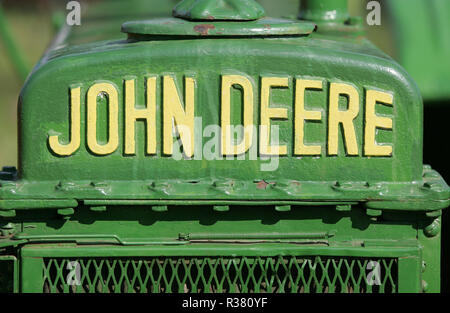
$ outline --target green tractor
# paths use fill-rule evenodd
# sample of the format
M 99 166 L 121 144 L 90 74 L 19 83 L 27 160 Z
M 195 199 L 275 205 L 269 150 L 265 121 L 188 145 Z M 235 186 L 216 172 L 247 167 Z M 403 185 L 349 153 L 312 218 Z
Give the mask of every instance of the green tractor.
M 423 103 L 420 89 L 407 71 L 365 37 L 364 19 L 349 16 L 347 0 L 303 0 L 299 15 L 272 18 L 255 0 L 186 0 L 173 3 L 165 1 L 161 12 L 152 12 L 152 0 L 125 8 L 118 2 L 92 4 L 79 26 L 63 25 L 48 50 L 30 73 L 19 96 L 19 168 L 5 167 L 0 174 L 0 285 L 10 292 L 65 293 L 73 292 L 228 293 L 290 292 L 295 293 L 358 293 L 439 292 L 441 287 L 441 215 L 450 204 L 450 189 L 439 173 L 423 163 Z

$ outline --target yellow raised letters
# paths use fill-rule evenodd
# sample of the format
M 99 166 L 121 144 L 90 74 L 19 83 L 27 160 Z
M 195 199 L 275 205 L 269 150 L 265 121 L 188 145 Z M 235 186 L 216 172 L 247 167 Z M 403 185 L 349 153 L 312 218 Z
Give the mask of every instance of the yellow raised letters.
M 107 155 L 113 153 L 118 147 L 119 142 L 118 121 L 118 92 L 115 86 L 109 83 L 96 83 L 89 88 L 87 95 L 87 141 L 89 149 L 95 154 L 100 155 Z M 109 123 L 108 130 L 108 142 L 105 144 L 99 144 L 97 140 L 97 99 L 100 94 L 106 95 L 108 100 Z
M 393 95 L 388 93 L 374 90 L 367 90 L 366 95 L 365 141 L 364 150 L 364 154 L 367 156 L 392 156 L 392 145 L 377 145 L 375 138 L 377 128 L 392 130 L 393 126 L 393 122 L 391 118 L 378 116 L 375 112 L 375 105 L 378 103 L 391 106 L 393 105 Z
M 244 156 L 258 139 L 258 131 L 254 124 L 258 101 L 260 106 L 260 121 L 258 150 L 260 156 L 286 156 L 289 150 L 292 156 L 337 156 L 341 150 L 343 156 L 392 157 L 394 149 L 394 142 L 378 143 L 377 138 L 378 130 L 393 130 L 394 118 L 395 114 L 376 115 L 377 104 L 393 107 L 394 94 L 389 91 L 366 89 L 364 104 L 359 89 L 349 82 L 329 83 L 329 88 L 324 87 L 328 82 L 326 78 L 304 79 L 300 76 L 260 77 L 261 86 L 257 88 L 250 76 L 236 75 L 221 75 L 220 99 L 207 98 L 212 101 L 220 101 L 221 106 L 220 111 L 221 135 L 220 153 L 224 156 Z M 167 156 L 173 155 L 175 136 L 181 143 L 185 157 L 192 158 L 195 153 L 195 132 L 202 129 L 194 129 L 197 83 L 195 78 L 185 76 L 179 88 L 175 74 L 168 74 L 164 76 L 147 75 L 144 86 L 137 87 L 138 78 L 124 78 L 122 89 L 118 90 L 114 83 L 105 81 L 94 83 L 87 90 L 86 94 L 81 94 L 83 88 L 73 85 L 69 90 L 69 119 L 68 134 L 64 135 L 51 130 L 48 136 L 48 149 L 54 156 L 69 157 L 79 150 L 84 132 L 81 127 L 86 127 L 86 140 L 87 152 L 94 155 L 103 156 L 116 152 L 122 139 L 121 120 L 119 121 L 119 109 L 123 111 L 123 151 L 123 155 L 137 155 L 137 144 L 145 145 L 136 139 L 144 137 L 136 136 L 136 124 L 140 121 L 145 122 L 146 155 L 160 154 Z M 291 138 L 292 146 L 288 150 L 288 141 L 281 144 L 275 141 L 275 130 L 271 126 L 275 120 L 286 120 L 289 116 L 287 107 L 271 107 L 275 88 L 288 88 L 283 91 L 293 96 L 294 108 L 293 120 L 294 136 L 284 133 L 284 140 Z M 308 121 L 321 121 L 321 133 L 326 133 L 320 143 L 312 141 L 305 132 L 305 125 L 309 126 Z M 307 103 L 318 107 L 309 111 L 305 109 L 306 95 L 321 95 L 322 103 Z M 157 130 L 157 113 L 162 110 L 162 131 Z M 243 129 L 243 138 L 235 139 L 235 128 Z M 232 124 L 232 116 L 238 119 L 237 112 L 243 112 L 237 126 Z M 99 106 L 106 105 L 108 117 L 103 120 L 103 116 L 98 114 L 105 108 Z M 106 139 L 97 135 L 100 127 L 106 134 Z M 290 82 L 293 77 L 295 85 L 294 92 L 290 89 Z M 86 109 L 81 108 L 81 103 L 86 95 Z M 86 110 L 86 121 L 81 121 L 82 113 Z M 208 115 L 215 112 L 216 108 L 209 108 Z M 157 83 L 162 78 L 162 91 Z M 145 89 L 145 96 L 136 94 Z M 328 107 L 327 118 L 324 114 L 326 105 Z M 346 102 L 345 108 L 341 108 L 340 103 Z M 161 100 L 156 96 L 161 92 Z M 159 140 L 162 145 L 157 147 Z M 105 101 L 99 101 L 100 96 Z
M 222 75 L 221 102 L 221 122 L 222 142 L 221 147 L 222 155 L 239 155 L 244 153 L 251 147 L 253 136 L 253 100 L 254 102 L 253 88 L 252 84 L 248 78 L 238 75 Z M 231 90 L 235 84 L 242 87 L 243 97 L 243 117 L 244 137 L 240 144 L 236 145 L 232 145 L 231 122 Z
M 283 108 L 269 108 L 270 96 L 270 91 L 272 87 L 289 87 L 289 78 L 267 77 L 262 77 L 261 82 L 261 112 L 260 153 L 263 155 L 287 155 L 287 145 L 277 146 L 270 145 L 270 140 L 271 136 L 270 134 L 271 124 L 270 120 L 274 118 L 287 119 L 288 115 L 287 109 Z
M 147 154 L 156 154 L 156 77 L 149 77 L 146 81 L 146 97 L 147 107 L 144 109 L 136 109 L 135 104 L 136 99 L 135 92 L 135 80 L 126 80 L 125 83 L 125 154 L 132 155 L 136 154 L 135 141 L 136 141 L 135 134 L 135 122 L 138 120 L 143 120 L 146 122 Z
M 164 118 L 163 125 L 163 152 L 167 155 L 172 155 L 173 151 L 173 134 L 172 132 L 175 126 L 179 134 L 182 142 L 184 153 L 187 157 L 192 157 L 194 153 L 194 116 L 195 94 L 195 81 L 193 78 L 185 77 L 185 104 L 184 109 L 174 78 L 171 76 L 164 76 L 163 83 L 163 112 Z
M 320 121 L 322 118 L 322 111 L 313 111 L 305 110 L 305 91 L 308 89 L 323 90 L 323 82 L 320 80 L 310 80 L 296 79 L 295 98 L 295 130 L 294 153 L 296 155 L 321 155 L 321 146 L 308 146 L 304 144 L 304 129 L 305 121 L 310 120 L 316 120 Z
M 340 83 L 331 83 L 329 97 L 329 116 L 328 155 L 337 155 L 338 153 L 339 125 L 342 124 L 344 133 L 346 152 L 347 150 L 347 155 L 358 155 L 358 149 L 355 130 L 353 121 L 357 116 L 359 112 L 359 95 L 357 89 L 351 85 Z M 339 100 L 342 95 L 348 96 L 348 110 L 343 111 L 339 110 Z
M 67 156 L 71 155 L 79 149 L 80 145 L 80 136 L 81 138 L 80 129 L 80 120 L 81 116 L 80 109 L 80 101 L 81 87 L 75 88 L 70 88 L 71 102 L 71 109 L 70 136 L 71 140 L 67 145 L 61 144 L 60 145 L 58 136 L 49 136 L 49 145 L 52 151 L 56 154 L 62 156 Z

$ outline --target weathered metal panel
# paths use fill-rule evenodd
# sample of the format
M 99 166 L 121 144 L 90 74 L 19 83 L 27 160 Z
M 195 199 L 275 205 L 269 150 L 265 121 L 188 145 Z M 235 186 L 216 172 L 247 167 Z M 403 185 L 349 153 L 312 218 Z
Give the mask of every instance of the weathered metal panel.
M 406 292 L 439 291 L 440 215 L 450 202 L 450 189 L 440 175 L 422 162 L 422 100 L 416 85 L 407 72 L 363 37 L 360 20 L 348 17 L 345 1 L 322 0 L 306 3 L 304 21 L 262 18 L 260 12 L 248 13 L 249 8 L 261 8 L 257 5 L 230 7 L 225 5 L 239 1 L 183 1 L 180 11 L 187 4 L 199 5 L 191 12 L 177 12 L 188 20 L 169 18 L 128 23 L 114 9 L 102 20 L 94 9 L 85 29 L 62 29 L 54 43 L 35 68 L 24 87 L 19 99 L 20 171 L 6 166 L 0 174 L 0 246 L 20 261 L 20 292 L 71 292 L 66 275 L 76 261 L 81 267 L 83 284 L 75 287 L 74 291 L 91 292 L 114 276 L 110 291 L 196 292 L 202 291 Z M 254 281 L 273 280 L 278 270 L 284 271 L 276 286 L 232 280 L 227 288 L 216 282 L 230 275 L 244 275 Z M 228 125 L 248 125 L 240 142 L 230 143 Z M 374 287 L 367 279 L 380 268 L 382 281 Z M 328 20 L 328 9 L 337 9 L 335 20 Z M 203 18 L 210 7 L 214 13 L 206 22 Z M 203 284 L 185 283 L 186 276 Z M 152 277 L 153 270 L 159 271 L 159 280 Z M 136 281 L 151 280 L 151 285 Z M 144 274 L 136 269 L 149 268 Z M 196 265 L 200 271 L 189 272 Z

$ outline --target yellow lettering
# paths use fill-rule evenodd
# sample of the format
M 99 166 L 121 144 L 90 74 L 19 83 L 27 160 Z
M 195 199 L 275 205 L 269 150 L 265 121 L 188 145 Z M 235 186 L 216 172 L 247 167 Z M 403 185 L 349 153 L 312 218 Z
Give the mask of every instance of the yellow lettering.
M 97 83 L 89 88 L 87 96 L 87 141 L 89 149 L 94 153 L 100 155 L 107 155 L 113 153 L 118 147 L 119 142 L 118 123 L 118 93 L 116 87 L 109 83 Z M 97 97 L 101 94 L 107 95 L 108 101 L 109 123 L 108 130 L 108 142 L 105 144 L 99 144 L 97 140 Z
M 125 83 L 125 154 L 132 155 L 136 154 L 135 141 L 135 122 L 138 120 L 143 120 L 146 122 L 147 154 L 156 154 L 156 77 L 148 77 L 146 83 L 147 108 L 143 109 L 136 109 L 135 104 L 135 80 L 126 80 Z
M 193 78 L 185 77 L 185 107 L 184 109 L 173 77 L 169 76 L 164 76 L 164 89 L 163 93 L 164 119 L 164 131 L 163 140 L 164 144 L 163 151 L 165 155 L 172 155 L 173 151 L 173 136 L 172 132 L 175 126 L 180 135 L 185 155 L 188 157 L 192 157 L 194 153 L 194 127 L 195 81 Z
M 81 87 L 70 89 L 71 101 L 71 111 L 70 134 L 71 140 L 67 145 L 61 144 L 60 145 L 58 136 L 49 136 L 49 145 L 55 154 L 62 156 L 67 156 L 71 155 L 79 149 L 80 145 L 80 139 L 81 135 L 80 130 L 80 99 Z
M 295 130 L 294 153 L 296 155 L 321 155 L 321 146 L 308 146 L 304 144 L 304 129 L 305 121 L 310 120 L 316 120 L 320 121 L 322 118 L 322 111 L 311 111 L 305 110 L 305 90 L 310 89 L 323 90 L 323 82 L 320 80 L 308 80 L 296 79 L 295 104 Z
M 346 150 L 348 155 L 358 155 L 358 149 L 355 130 L 353 122 L 359 112 L 359 94 L 355 87 L 348 84 L 336 83 L 331 83 L 330 87 L 329 104 L 329 116 L 328 155 L 337 155 L 338 153 L 339 125 L 342 123 Z M 346 95 L 348 99 L 348 110 L 344 111 L 339 110 L 339 100 L 341 95 Z
M 364 152 L 366 156 L 392 156 L 392 146 L 388 145 L 377 145 L 375 138 L 376 132 L 376 128 L 389 129 L 391 130 L 393 126 L 393 122 L 391 118 L 378 116 L 375 112 L 375 106 L 377 102 L 382 103 L 386 105 L 392 106 L 393 102 L 393 95 L 384 92 L 373 90 L 367 90 L 366 95 L 366 106 L 365 137 Z
M 289 78 L 263 77 L 261 81 L 261 121 L 260 144 L 260 153 L 263 155 L 287 155 L 287 145 L 277 146 L 270 145 L 270 140 L 271 136 L 270 134 L 271 124 L 270 120 L 273 118 L 287 119 L 288 115 L 287 109 L 281 108 L 269 108 L 270 96 L 270 91 L 272 87 L 289 87 Z
M 222 78 L 221 101 L 222 106 L 221 111 L 222 143 L 221 147 L 222 155 L 239 155 L 245 153 L 250 147 L 252 143 L 253 133 L 253 86 L 248 78 L 238 75 L 224 75 Z M 232 145 L 231 126 L 231 90 L 235 84 L 242 87 L 243 97 L 243 103 L 244 111 L 243 115 L 244 137 L 241 143 L 237 145 Z

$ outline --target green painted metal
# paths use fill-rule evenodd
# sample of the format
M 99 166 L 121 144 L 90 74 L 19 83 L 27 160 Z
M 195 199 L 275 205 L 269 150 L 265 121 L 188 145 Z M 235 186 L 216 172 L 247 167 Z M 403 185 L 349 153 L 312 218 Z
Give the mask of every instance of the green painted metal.
M 40 65 L 24 88 L 21 98 L 21 119 L 31 121 L 21 125 L 21 179 L 1 188 L 2 199 L 10 201 L 28 198 L 66 199 L 99 197 L 113 199 L 129 198 L 132 193 L 136 199 L 232 199 L 255 199 L 354 200 L 380 200 L 411 199 L 414 209 L 435 210 L 448 206 L 449 190 L 438 174 L 421 165 L 421 112 L 420 97 L 407 75 L 397 80 L 398 75 L 406 75 L 399 67 L 395 77 L 390 76 L 396 65 L 390 59 L 379 59 L 380 53 L 365 42 L 339 39 L 336 43 L 340 50 L 336 50 L 328 40 L 325 44 L 319 34 L 316 38 L 256 39 L 236 41 L 237 50 L 229 51 L 229 41 L 225 39 L 196 40 L 146 41 L 126 44 L 117 42 L 95 47 L 89 45 L 83 52 L 79 46 L 72 52 L 66 47 L 63 55 L 53 56 L 51 51 L 44 59 L 52 60 Z M 281 158 L 279 170 L 268 173 L 260 173 L 252 170 L 263 161 L 235 161 L 238 167 L 228 167 L 230 160 L 208 161 L 208 168 L 216 168 L 214 177 L 202 165 L 205 161 L 190 160 L 183 164 L 181 173 L 178 162 L 170 158 L 149 158 L 140 153 L 134 157 L 123 158 L 120 146 L 117 152 L 104 158 L 94 157 L 82 146 L 76 155 L 69 158 L 59 158 L 50 154 L 46 144 L 48 131 L 67 132 L 65 124 L 58 123 L 68 115 L 68 106 L 53 105 L 48 101 L 39 108 L 26 103 L 47 97 L 44 91 L 56 68 L 60 74 L 52 86 L 61 92 L 51 94 L 55 103 L 68 103 L 67 87 L 75 81 L 85 81 L 86 88 L 99 77 L 98 72 L 113 65 L 118 70 L 101 77 L 119 86 L 123 85 L 123 77 L 133 74 L 142 81 L 145 68 L 151 68 L 154 73 L 165 72 L 168 65 L 175 72 L 186 71 L 185 64 L 197 64 L 201 61 L 203 70 L 215 70 L 218 79 L 222 70 L 239 67 L 242 72 L 256 76 L 258 72 L 283 72 L 292 77 L 298 74 L 327 77 L 337 75 L 341 80 L 354 81 L 356 76 L 360 85 L 377 82 L 379 87 L 389 90 L 396 85 L 398 89 L 398 107 L 410 102 L 409 110 L 396 110 L 396 138 L 389 133 L 380 133 L 384 141 L 392 141 L 397 150 L 393 158 L 326 158 L 304 158 L 301 162 L 291 157 Z M 218 123 L 220 100 L 212 98 L 209 107 L 198 107 L 198 116 L 202 116 L 204 125 Z M 218 90 L 217 81 L 198 74 L 198 86 L 206 86 L 199 91 L 198 102 L 209 98 L 208 90 Z M 311 135 L 313 141 L 325 141 L 327 127 L 317 127 Z M 282 127 L 282 141 L 291 142 L 292 124 L 286 123 Z M 175 53 L 172 57 L 184 62 L 167 65 L 161 61 L 154 65 L 152 59 L 168 60 L 167 51 Z M 49 130 L 43 130 L 41 121 L 31 119 L 38 111 L 48 118 Z M 257 48 L 262 54 L 245 58 L 237 53 Z M 277 183 L 261 190 L 255 182 L 262 180 Z M 286 92 L 280 97 L 284 103 L 292 102 L 292 93 Z M 266 59 L 272 60 L 264 64 L 264 69 L 252 69 L 253 65 Z M 94 64 L 100 55 L 104 61 L 101 68 L 83 65 Z M 357 132 L 362 134 L 362 115 L 357 120 Z M 323 103 L 326 92 L 313 98 Z M 73 174 L 65 169 L 81 169 L 90 166 L 90 171 L 75 170 Z M 129 61 L 136 57 L 142 58 L 144 64 Z M 369 163 L 379 171 L 365 171 Z M 429 179 L 434 181 L 434 187 L 427 187 Z M 143 82 L 136 87 L 143 93 Z M 94 176 L 98 183 L 86 181 Z M 41 130 L 36 141 L 35 129 Z M 316 173 L 309 169 L 324 169 Z M 229 190 L 221 185 L 233 185 Z M 296 182 L 301 182 L 301 188 L 297 188 Z M 344 58 L 348 64 L 342 68 Z M 429 199 L 435 200 L 430 207 Z M 401 202 L 406 207 L 411 203 Z M 198 51 L 203 51 L 204 55 L 198 55 Z M 65 173 L 62 181 L 60 172 Z M 120 109 L 119 117 L 124 118 Z M 357 139 L 362 143 L 362 135 Z M 133 170 L 137 165 L 141 170 Z M 158 178 L 157 184 L 152 177 Z M 194 180 L 201 183 L 189 183 Z
M 223 10 L 218 10 L 213 21 L 189 21 L 174 17 L 152 19 L 158 12 L 119 12 L 119 4 L 101 18 L 101 10 L 93 10 L 81 28 L 63 28 L 26 82 L 19 99 L 20 116 L 19 169 L 5 168 L 0 175 L 0 247 L 20 260 L 20 292 L 69 292 L 72 287 L 65 281 L 68 262 L 79 262 L 83 284 L 73 290 L 83 292 L 101 291 L 160 292 L 211 291 L 408 292 L 439 292 L 440 216 L 450 202 L 450 189 L 440 175 L 422 161 L 422 99 L 416 84 L 406 71 L 362 36 L 360 20 L 348 17 L 345 1 L 323 1 L 307 2 L 309 11 L 299 16 L 310 21 L 262 18 L 252 21 Z M 248 151 L 240 158 L 205 158 L 202 147 L 210 138 L 202 133 L 208 125 L 220 125 L 222 112 L 221 83 L 225 75 L 244 77 L 252 87 L 253 124 L 259 125 L 262 119 L 263 79 L 277 77 L 287 81 L 285 88 L 271 88 L 270 108 L 286 109 L 288 119 L 272 119 L 279 128 L 279 143 L 287 146 L 287 153 L 277 159 L 278 167 L 272 171 L 260 170 L 268 161 Z M 194 125 L 196 136 L 204 137 L 196 147 L 192 158 L 176 158 L 164 152 L 164 101 L 168 88 L 163 77 L 171 77 L 183 103 L 187 100 L 187 78 L 194 80 L 194 115 L 203 119 Z M 88 141 L 88 92 L 97 83 L 107 83 L 117 91 L 118 148 L 104 155 L 94 152 Z M 125 152 L 125 121 L 126 81 L 135 81 L 136 103 L 140 109 L 149 104 L 147 81 L 155 77 L 156 128 L 156 154 L 146 153 L 146 129 L 140 121 L 135 129 L 136 153 Z M 343 129 L 338 130 L 338 150 L 336 155 L 329 152 L 330 92 L 334 84 L 347 84 L 356 91 L 360 112 L 352 119 L 357 153 L 350 156 Z M 321 153 L 315 156 L 295 155 L 296 88 L 302 80 L 322 81 L 322 90 L 308 90 L 305 97 L 306 109 L 321 112 L 321 121 L 305 123 L 305 145 L 319 145 Z M 366 150 L 367 90 L 384 92 L 393 96 L 392 106 L 376 104 L 376 115 L 394 120 L 392 129 L 376 129 L 375 142 L 393 147 L 392 154 L 381 156 L 369 155 Z M 80 90 L 80 145 L 71 153 L 62 156 L 50 148 L 49 136 L 57 136 L 60 144 L 70 143 L 71 89 Z M 102 93 L 95 98 L 97 141 L 104 144 L 111 138 L 106 131 L 109 122 L 107 106 L 112 98 Z M 231 117 L 232 124 L 242 124 L 241 90 L 233 87 Z M 378 262 L 383 272 L 379 286 L 371 286 L 366 280 L 372 268 L 371 261 Z M 210 1 L 185 1 L 178 9 L 194 4 L 202 8 L 189 18 L 201 19 L 207 10 L 200 5 L 221 5 Z M 340 112 L 348 109 L 348 97 L 340 96 L 337 101 Z M 332 22 L 324 17 L 334 8 L 336 15 Z M 282 270 L 282 276 L 273 285 L 274 273 Z M 257 131 L 253 145 L 259 147 Z M 243 280 L 239 280 L 243 273 L 251 273 Z
M 220 1 L 212 0 L 184 0 L 177 4 L 173 10 L 173 16 L 191 20 L 222 20 L 243 21 L 256 20 L 265 16 L 264 8 L 254 0 L 224 0 Z
M 37 292 L 41 292 L 41 290 L 43 283 L 43 277 L 41 269 L 43 269 L 43 260 L 38 258 L 32 257 L 21 256 L 21 266 L 20 279 L 21 277 L 20 286 L 20 292 L 25 293 Z
M 255 246 L 249 250 L 246 246 L 238 245 L 224 248 L 224 245 L 190 246 L 173 249 L 166 246 L 156 247 L 110 248 L 108 252 L 101 247 L 62 247 L 48 246 L 30 246 L 23 249 L 24 261 L 33 265 L 41 277 L 35 280 L 40 284 L 39 288 L 26 290 L 36 292 L 227 292 L 353 292 L 416 292 L 421 289 L 410 277 L 408 283 L 400 278 L 402 274 L 419 266 L 416 249 L 393 249 L 388 247 L 381 249 L 363 249 L 353 248 L 333 251 L 327 248 L 319 247 L 315 248 L 294 246 Z M 78 262 L 81 272 L 80 278 L 81 286 L 68 286 L 65 279 L 69 271 L 66 270 L 68 262 Z M 371 261 L 380 262 L 381 284 L 377 286 L 368 284 L 366 268 Z M 90 259 L 84 259 L 83 255 L 90 255 Z M 158 258 L 162 251 L 164 258 Z
M 122 27 L 122 31 L 128 34 L 130 39 L 143 40 L 148 40 L 157 38 L 158 36 L 197 37 L 209 36 L 214 37 L 243 36 L 247 37 L 288 36 L 297 36 L 310 34 L 315 28 L 315 24 L 309 22 L 264 18 L 248 22 L 223 22 L 209 21 L 205 22 L 193 21 L 185 21 L 175 18 L 163 18 L 158 19 L 130 22 L 125 23 Z
M 345 36 L 357 37 L 358 36 L 365 37 L 365 30 L 362 17 L 356 16 L 350 16 L 348 8 L 348 0 L 339 0 L 335 1 L 331 0 L 305 0 L 300 2 L 301 4 L 301 8 L 298 15 L 298 19 L 307 21 L 311 21 L 317 24 L 317 33 L 340 37 Z
M 348 10 L 348 0 L 304 0 L 300 2 L 301 4 L 300 17 L 301 19 L 310 20 L 316 22 L 323 22 L 342 23 L 348 20 L 350 16 Z
M 429 249 L 428 238 L 424 237 L 422 242 L 417 242 L 417 221 L 424 219 L 419 213 L 412 214 L 407 212 L 392 216 L 386 213 L 377 222 L 365 214 L 364 209 L 356 207 L 349 212 L 340 212 L 331 207 L 312 207 L 308 209 L 294 206 L 290 212 L 277 212 L 272 208 L 231 207 L 229 212 L 216 212 L 211 208 L 187 205 L 183 206 L 170 206 L 165 213 L 140 210 L 132 206 L 116 207 L 108 207 L 108 212 L 96 212 L 94 217 L 88 207 L 80 208 L 70 220 L 57 219 L 56 214 L 42 213 L 25 223 L 18 217 L 13 222 L 19 222 L 24 232 L 15 234 L 10 242 L 22 245 L 22 259 L 24 270 L 29 274 L 28 279 L 38 279 L 27 283 L 32 285 L 27 291 L 42 292 L 43 280 L 32 273 L 42 274 L 44 258 L 62 258 L 69 261 L 75 261 L 80 258 L 94 259 L 115 257 L 140 259 L 149 257 L 192 256 L 207 258 L 214 256 L 230 256 L 240 255 L 248 257 L 256 256 L 267 257 L 280 255 L 304 257 L 308 256 L 353 257 L 375 260 L 382 258 L 396 258 L 416 256 L 414 260 L 420 262 L 420 251 Z M 423 279 L 418 277 L 397 281 L 404 286 L 400 290 L 418 291 L 415 285 L 409 282 Z M 430 250 L 433 262 L 438 261 L 435 250 Z M 436 272 L 427 273 L 428 267 L 424 273 L 435 278 Z M 404 273 L 414 273 L 409 267 Z M 436 282 L 430 281 L 434 289 Z M 438 234 L 433 241 L 439 240 Z M 371 271 L 365 271 L 366 275 Z

